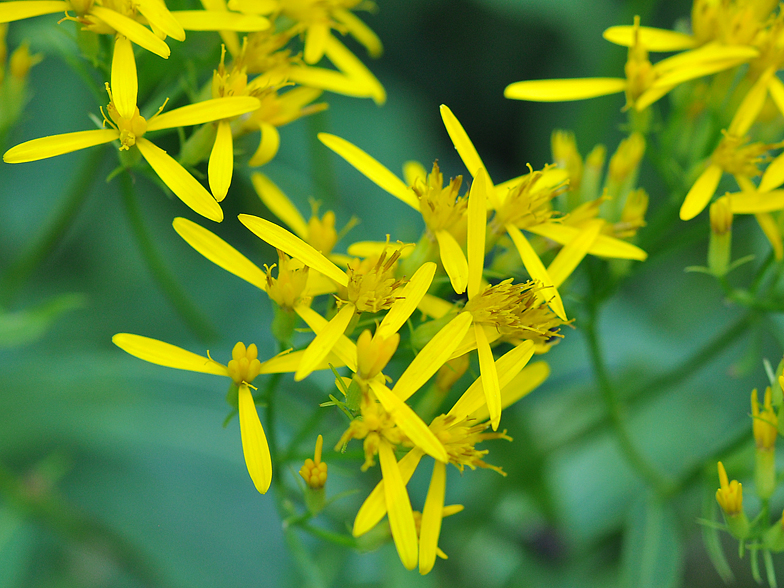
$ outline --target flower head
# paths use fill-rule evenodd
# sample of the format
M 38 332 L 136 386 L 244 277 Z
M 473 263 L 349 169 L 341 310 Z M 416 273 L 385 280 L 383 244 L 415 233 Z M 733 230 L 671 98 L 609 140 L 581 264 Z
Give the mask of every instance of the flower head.
M 716 493 L 716 498 L 724 513 L 729 517 L 735 516 L 742 512 L 742 485 L 736 480 L 729 481 L 724 467 L 722 462 L 718 462 L 718 471 L 720 482 L 720 487 Z

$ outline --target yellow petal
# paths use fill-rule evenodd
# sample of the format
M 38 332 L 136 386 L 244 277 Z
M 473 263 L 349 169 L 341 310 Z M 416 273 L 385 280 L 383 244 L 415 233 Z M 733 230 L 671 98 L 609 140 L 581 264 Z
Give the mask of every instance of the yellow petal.
M 446 129 L 457 151 L 466 167 L 476 181 L 480 169 L 484 170 L 483 178 L 486 184 L 486 197 L 492 200 L 495 196 L 494 186 L 487 170 L 474 146 L 462 125 L 448 107 L 442 104 L 440 107 L 440 112 Z
M 728 129 L 728 133 L 737 136 L 745 136 L 748 131 L 759 115 L 765 103 L 768 93 L 768 87 L 772 76 L 775 72 L 775 68 L 771 66 L 761 75 L 746 95 L 740 105 L 739 105 Z
M 211 191 L 216 200 L 220 203 L 225 197 L 231 183 L 234 162 L 233 157 L 233 146 L 232 133 L 230 124 L 224 120 L 219 122 L 215 141 L 210 156 L 208 166 L 208 179 Z
M 272 475 L 272 466 L 270 453 L 266 437 L 259 419 L 253 398 L 247 385 L 243 384 L 239 387 L 238 402 L 240 427 L 243 452 L 248 472 L 256 488 L 261 494 L 265 494 L 270 486 Z
M 446 362 L 463 339 L 470 328 L 472 318 L 469 313 L 464 312 L 459 314 L 448 323 L 428 342 L 412 361 L 400 377 L 391 391 L 404 402 L 425 384 Z
M 279 7 L 279 0 L 229 0 L 228 5 L 228 9 L 236 11 L 251 14 L 269 14 L 278 9 Z
M 69 3 L 62 1 L 52 1 L 20 0 L 16 1 L 0 2 L 0 23 L 6 23 L 25 19 L 47 14 L 60 13 L 71 9 Z
M 225 376 L 229 375 L 226 367 L 206 357 L 201 356 L 178 347 L 155 339 L 132 334 L 121 333 L 113 336 L 113 343 L 131 355 L 148 362 L 177 369 Z
M 316 23 L 307 27 L 305 38 L 304 61 L 308 64 L 314 64 L 318 62 L 324 54 L 326 41 L 330 33 L 330 27 L 326 24 Z
M 692 219 L 702 212 L 714 194 L 719 184 L 723 171 L 721 167 L 714 163 L 704 170 L 687 194 L 680 210 L 680 218 L 685 221 Z
M 446 464 L 436 461 L 434 467 L 422 515 L 420 530 L 419 559 L 419 573 L 424 575 L 430 572 L 434 566 L 442 522 L 446 483 Z
M 784 184 L 784 153 L 779 155 L 769 163 L 763 175 L 758 188 L 760 192 L 768 192 Z
M 460 246 L 452 235 L 452 234 L 445 230 L 436 231 L 436 236 L 439 246 L 439 253 L 442 264 L 446 272 L 450 279 L 454 291 L 458 294 L 462 294 L 466 290 L 468 279 L 468 263 Z
M 296 372 L 301 362 L 306 350 L 297 350 L 299 351 L 284 352 L 266 361 L 261 363 L 261 374 L 284 373 L 292 373 Z M 346 365 L 336 354 L 331 352 L 314 371 L 330 369 L 332 367 L 337 368 Z
M 117 35 L 115 42 L 111 71 L 111 86 L 113 102 L 120 116 L 127 119 L 131 119 L 136 111 L 138 85 L 136 64 L 131 43 L 126 37 Z
M 781 261 L 784 256 L 784 247 L 782 241 L 781 231 L 775 219 L 768 213 L 757 213 L 755 217 L 759 225 L 772 247 L 777 260 Z
M 220 267 L 266 292 L 266 274 L 242 254 L 216 235 L 192 221 L 179 217 L 173 221 L 174 229 L 187 243 L 206 258 Z
M 404 202 L 416 210 L 419 210 L 419 201 L 412 191 L 394 174 L 387 168 L 365 152 L 346 140 L 331 134 L 319 133 L 318 138 L 322 143 L 345 160 L 381 188 Z
M 363 98 L 370 97 L 374 90 L 366 81 L 350 77 L 343 72 L 317 67 L 302 67 L 290 67 L 287 72 L 287 77 L 289 81 L 329 91 L 343 95 Z
M 398 298 L 393 304 L 376 330 L 376 336 L 387 338 L 398 331 L 413 313 L 431 285 L 437 266 L 432 262 L 426 262 L 418 269 L 403 289 Z
M 780 113 L 784 114 L 784 84 L 778 77 L 774 76 L 770 79 L 768 88 L 771 97 L 776 105 Z
M 567 170 L 559 168 L 550 168 L 552 169 L 542 170 L 541 175 L 537 181 L 536 186 L 543 188 L 555 188 L 569 179 L 569 175 Z M 495 186 L 496 197 L 498 202 L 504 202 L 510 189 L 514 188 L 520 184 L 529 174 L 516 177 Z
M 315 370 L 333 348 L 340 337 L 344 333 L 357 308 L 352 304 L 345 304 L 329 322 L 324 329 L 320 331 L 309 345 L 295 374 L 295 381 L 302 380 Z
M 401 259 L 406 259 L 414 250 L 417 244 L 413 243 L 404 243 L 400 242 L 392 243 L 385 241 L 359 241 L 348 245 L 347 251 L 349 261 L 355 257 L 364 258 L 380 256 L 385 250 L 389 255 L 391 251 L 399 251 Z
M 589 251 L 596 239 L 604 223 L 601 219 L 587 224 L 573 240 L 563 247 L 547 269 L 548 274 L 553 281 L 553 285 L 557 288 L 567 279 Z
M 216 222 L 220 222 L 224 219 L 221 207 L 204 187 L 186 170 L 175 160 L 164 151 L 145 138 L 141 138 L 136 141 L 137 147 L 154 171 L 179 199 L 197 213 Z
M 322 273 L 342 286 L 348 286 L 348 276 L 324 256 L 299 238 L 285 229 L 265 219 L 245 214 L 240 214 L 239 219 L 244 225 L 261 239 L 274 247 L 283 251 L 293 258 L 297 259 L 307 266 Z
M 385 497 L 385 485 L 382 479 L 376 486 L 360 508 L 355 519 L 352 534 L 358 537 L 372 530 L 384 516 L 387 511 Z M 408 452 L 400 461 L 398 465 L 402 483 L 405 487 L 413 475 L 424 454 L 420 449 L 415 447 Z
M 550 373 L 549 365 L 545 361 L 540 361 L 525 367 L 513 378 L 506 385 L 502 384 L 501 393 L 501 401 L 502 409 L 508 407 L 527 395 L 547 379 Z M 489 413 L 485 404 L 469 415 L 478 422 L 483 422 L 489 418 Z M 499 370 L 499 379 L 502 379 L 503 373 Z M 531 348 L 531 353 L 533 353 L 533 344 Z
M 644 93 L 634 101 L 634 108 L 639 112 L 643 111 L 652 104 L 660 99 L 672 90 L 679 84 L 674 83 L 663 86 L 654 86 L 643 92 Z
M 405 434 L 413 444 L 435 459 L 446 463 L 448 459 L 447 453 L 442 443 L 415 412 L 382 383 L 374 379 L 369 382 L 370 387 L 379 401 L 397 425 Z
M 635 41 L 635 35 L 639 34 L 639 42 L 648 52 L 662 52 L 677 51 L 694 48 L 697 44 L 696 37 L 675 31 L 641 26 L 637 27 L 629 25 L 610 27 L 603 32 L 603 38 L 612 43 L 626 47 L 631 47 Z
M 580 100 L 622 92 L 626 89 L 626 80 L 622 78 L 578 78 L 576 79 L 556 79 L 523 81 L 514 83 L 507 86 L 504 92 L 505 97 L 511 99 L 545 102 L 554 102 Z
M 266 175 L 256 172 L 251 177 L 253 185 L 258 195 L 267 208 L 277 217 L 287 225 L 296 234 L 302 239 L 307 239 L 308 235 L 308 224 L 294 205 L 276 184 L 269 179 Z
M 365 47 L 372 58 L 379 58 L 383 52 L 383 47 L 381 41 L 374 31 L 368 27 L 365 23 L 350 11 L 342 8 L 338 8 L 333 10 L 332 14 L 337 21 L 344 25 L 349 34 Z
M 475 325 L 474 329 L 477 342 L 477 347 L 483 388 L 493 430 L 497 430 L 500 423 L 501 411 L 501 399 L 499 378 L 490 346 L 484 331 L 480 325 Z
M 470 190 L 467 214 L 467 259 L 468 269 L 467 290 L 469 299 L 478 294 L 481 286 L 482 275 L 484 267 L 487 216 L 486 171 L 480 167 Z
M 89 10 L 89 14 L 93 15 L 121 34 L 127 37 L 134 43 L 164 58 L 168 58 L 170 54 L 170 50 L 167 44 L 148 29 L 137 22 L 113 10 L 100 6 L 94 4 Z
M 10 149 L 4 154 L 3 159 L 6 163 L 21 163 L 39 160 L 64 154 L 113 141 L 119 138 L 119 131 L 112 129 L 97 129 L 44 137 L 25 142 Z
M 653 84 L 653 88 L 678 85 L 684 82 L 723 71 L 749 61 L 759 54 L 755 49 L 742 47 L 724 47 L 720 49 L 714 48 L 710 53 L 701 49 L 682 53 L 657 63 L 653 68 L 660 75 Z
M 407 491 L 403 483 L 397 461 L 390 445 L 386 440 L 382 440 L 379 446 L 379 459 L 384 480 L 384 488 L 385 500 L 393 539 L 401 561 L 406 569 L 413 570 L 417 564 L 418 550 L 416 529 L 411 506 Z
M 325 54 L 338 70 L 345 74 L 350 78 L 359 82 L 367 88 L 367 96 L 371 97 L 378 105 L 384 104 L 386 100 L 386 93 L 382 85 L 371 71 L 349 50 L 333 35 L 329 34 L 326 41 L 325 48 Z
M 427 171 L 421 163 L 417 161 L 410 160 L 403 163 L 403 176 L 405 181 L 408 186 L 414 186 L 417 180 L 426 181 L 427 175 Z
M 589 254 L 606 258 L 629 259 L 643 261 L 647 258 L 647 253 L 635 245 L 615 238 L 600 234 L 589 249 Z M 527 227 L 526 230 L 565 245 L 572 241 L 581 232 L 578 228 L 557 223 L 543 223 L 539 225 Z
M 249 165 L 255 167 L 264 165 L 273 159 L 278 151 L 280 143 L 280 136 L 276 127 L 269 123 L 263 121 L 259 123 L 260 129 L 260 141 L 259 146 L 254 154 L 249 161 Z
M 455 305 L 441 298 L 429 294 L 425 294 L 419 304 L 418 309 L 426 316 L 436 319 L 441 318 L 454 310 L 455 310 Z
M 151 131 L 202 124 L 219 120 L 232 118 L 259 109 L 261 104 L 257 98 L 249 96 L 232 96 L 207 100 L 175 109 L 153 117 L 148 122 L 147 130 Z
M 164 2 L 157 0 L 134 0 L 134 5 L 150 24 L 169 36 L 179 41 L 185 41 L 185 33 L 181 25 L 168 10 Z
M 728 194 L 730 207 L 733 214 L 751 214 L 765 212 L 771 212 L 779 210 L 784 210 L 784 190 L 775 190 L 767 192 L 744 192 Z
M 264 30 L 270 28 L 270 21 L 266 18 L 258 15 L 242 14 L 227 11 L 207 10 L 185 10 L 170 12 L 185 30 L 194 31 L 219 31 L 252 32 Z
M 502 409 L 512 403 L 504 403 L 507 387 L 523 369 L 534 354 L 534 345 L 532 341 L 525 341 L 502 356 L 495 363 L 502 396 Z M 459 421 L 475 413 L 483 411 L 487 413 L 487 406 L 482 377 L 478 377 L 449 411 L 448 415 Z
M 343 334 L 337 339 L 331 351 L 353 372 L 357 372 L 357 352 L 355 343 Z M 306 305 L 298 305 L 294 309 L 297 313 L 313 331 L 317 335 L 325 329 L 329 324 L 323 317 Z
M 506 229 L 520 255 L 525 267 L 532 279 L 539 281 L 543 286 L 538 295 L 539 298 L 546 300 L 553 312 L 563 320 L 567 320 L 561 297 L 546 269 L 531 245 L 519 229 L 511 224 L 507 224 Z

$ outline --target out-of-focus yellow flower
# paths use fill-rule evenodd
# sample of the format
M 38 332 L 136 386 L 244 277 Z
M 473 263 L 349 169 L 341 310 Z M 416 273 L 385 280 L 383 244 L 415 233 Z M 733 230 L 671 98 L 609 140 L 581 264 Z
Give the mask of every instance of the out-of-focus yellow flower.
M 735 480 L 729 482 L 727 474 L 722 462 L 718 462 L 718 471 L 720 482 L 720 487 L 716 493 L 716 497 L 717 501 L 727 517 L 734 517 L 743 512 L 742 484 Z
M 773 449 L 778 435 L 778 418 L 773 408 L 771 390 L 768 386 L 764 396 L 764 405 L 762 411 L 760 411 L 757 395 L 757 389 L 752 390 L 751 401 L 753 432 L 757 448 L 767 450 Z
M 262 370 L 262 365 L 258 359 L 258 351 L 254 343 L 247 347 L 239 341 L 232 350 L 232 358 L 226 366 L 208 357 L 201 356 L 167 343 L 138 335 L 119 333 L 112 338 L 113 343 L 133 356 L 155 364 L 178 369 L 205 373 L 229 377 L 237 389 L 237 398 L 243 451 L 249 474 L 257 490 L 264 495 L 270 487 L 272 476 L 272 464 L 268 445 L 249 386 Z
M 302 477 L 305 481 L 309 488 L 316 490 L 323 489 L 326 483 L 328 474 L 328 469 L 327 464 L 321 461 L 322 450 L 323 446 L 323 437 L 319 435 L 316 442 L 315 450 L 313 459 L 307 458 L 299 472 Z
M 137 106 L 137 72 L 131 44 L 127 38 L 117 36 L 112 65 L 111 87 L 107 82 L 106 87 L 110 101 L 104 115 L 104 123 L 113 128 L 83 131 L 50 136 L 26 142 L 12 148 L 4 154 L 3 159 L 6 163 L 21 163 L 35 161 L 114 141 L 120 139 L 120 151 L 136 147 L 155 172 L 177 197 L 197 213 L 219 223 L 223 218 L 222 210 L 213 197 L 202 185 L 173 158 L 144 137 L 146 132 L 199 124 L 246 113 L 259 107 L 259 100 L 249 96 L 230 97 L 209 100 L 179 108 L 162 114 L 159 112 L 148 120 L 141 115 Z

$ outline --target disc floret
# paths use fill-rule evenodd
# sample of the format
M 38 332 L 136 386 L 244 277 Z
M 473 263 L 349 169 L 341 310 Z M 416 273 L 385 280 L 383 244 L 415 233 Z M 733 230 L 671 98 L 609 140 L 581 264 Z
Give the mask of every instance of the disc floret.
M 234 347 L 232 351 L 232 360 L 230 360 L 227 367 L 228 373 L 235 385 L 250 384 L 259 375 L 261 368 L 261 364 L 258 358 L 258 350 L 256 345 L 252 344 L 247 347 L 242 342 L 238 342 Z

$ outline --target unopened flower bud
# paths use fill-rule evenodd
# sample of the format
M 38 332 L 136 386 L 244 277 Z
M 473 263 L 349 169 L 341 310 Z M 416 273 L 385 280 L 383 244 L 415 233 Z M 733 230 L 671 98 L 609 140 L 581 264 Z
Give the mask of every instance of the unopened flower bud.
M 360 378 L 368 380 L 373 378 L 382 371 L 394 354 L 397 349 L 400 339 L 399 333 L 395 333 L 386 338 L 379 336 L 371 336 L 370 331 L 365 329 L 358 339 L 357 344 L 357 373 Z
M 583 171 L 583 163 L 582 158 L 577 148 L 574 132 L 561 130 L 554 130 L 551 136 L 551 147 L 553 160 L 558 167 L 566 170 L 569 177 L 569 184 L 570 190 L 579 190 L 581 184 Z
M 710 215 L 711 231 L 708 254 L 708 267 L 715 276 L 720 277 L 726 275 L 730 264 L 731 254 L 731 240 L 732 234 L 731 230 L 733 218 L 728 197 L 718 198 L 710 207 Z
M 748 535 L 749 529 L 749 524 L 746 516 L 743 511 L 742 496 L 742 485 L 736 480 L 729 481 L 724 467 L 722 462 L 718 462 L 718 471 L 720 482 L 720 487 L 716 493 L 716 499 L 724 513 L 727 524 L 732 534 L 738 539 L 743 539 Z
M 299 472 L 307 485 L 306 496 L 306 501 L 308 501 L 308 509 L 314 513 L 319 511 L 323 508 L 324 496 L 324 489 L 327 479 L 327 464 L 321 461 L 322 450 L 323 446 L 323 437 L 319 435 L 316 442 L 313 459 L 307 458 Z
M 237 386 L 243 383 L 250 384 L 259 374 L 261 369 L 261 365 L 258 359 L 258 349 L 254 343 L 247 347 L 242 342 L 238 342 L 234 347 L 232 351 L 232 358 L 227 365 L 229 375 Z
M 767 499 L 773 494 L 776 484 L 775 453 L 775 444 L 778 433 L 778 419 L 771 402 L 771 388 L 767 387 L 765 395 L 763 409 L 760 410 L 756 388 L 751 393 L 751 404 L 753 424 L 753 432 L 756 446 L 755 457 L 755 481 L 757 493 L 762 499 Z
M 29 41 L 24 41 L 12 54 L 9 61 L 9 69 L 12 76 L 20 81 L 26 79 L 30 69 L 44 58 L 39 54 L 31 55 L 29 51 Z

